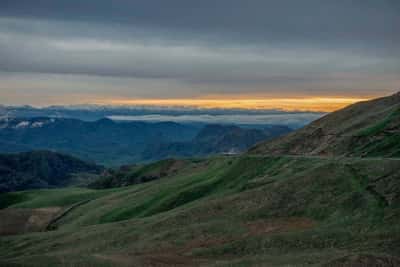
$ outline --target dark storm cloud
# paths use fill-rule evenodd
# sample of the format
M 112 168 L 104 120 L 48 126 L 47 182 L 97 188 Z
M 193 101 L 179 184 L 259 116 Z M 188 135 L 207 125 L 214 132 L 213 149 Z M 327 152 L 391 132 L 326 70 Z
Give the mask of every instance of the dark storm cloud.
M 85 0 L 76 1 L 64 0 L 56 1 L 52 0 L 30 1 L 7 0 L 0 3 L 0 14 L 4 16 L 27 17 L 34 18 L 79 21 L 90 21 L 98 23 L 108 23 L 113 22 L 131 25 L 137 27 L 149 27 L 196 33 L 222 34 L 228 37 L 239 37 L 244 41 L 253 39 L 268 42 L 279 40 L 299 39 L 303 40 L 330 41 L 350 40 L 355 41 L 379 40 L 390 45 L 390 42 L 399 40 L 400 4 L 398 0 L 341 0 L 335 1 L 305 0 L 301 1 L 291 0 L 252 0 L 248 1 L 238 0 L 207 0 L 201 1 L 171 0 L 167 1 L 161 0 L 134 1 L 118 0 L 99 0 L 95 1 Z

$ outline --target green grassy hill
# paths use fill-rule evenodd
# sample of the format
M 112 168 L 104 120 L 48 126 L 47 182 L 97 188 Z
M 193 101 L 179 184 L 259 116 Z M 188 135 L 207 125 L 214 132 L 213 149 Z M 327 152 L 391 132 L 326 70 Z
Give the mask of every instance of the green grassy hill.
M 373 157 L 400 157 L 400 92 L 394 95 L 369 101 L 357 103 L 339 111 L 327 115 L 300 130 L 277 139 L 259 144 L 250 150 L 250 154 L 281 155 L 285 154 L 296 155 L 339 155 Z
M 54 231 L 4 237 L 0 239 L 0 261 L 27 266 L 250 266 L 260 264 L 267 266 L 307 265 L 318 266 L 337 261 L 365 260 L 371 263 L 381 258 L 385 261 L 395 262 L 400 254 L 400 227 L 397 223 L 400 219 L 400 160 L 386 159 L 299 157 L 284 156 L 278 157 L 245 156 L 241 157 L 219 157 L 193 163 L 188 169 L 148 183 L 108 190 L 90 190 L 84 194 L 74 189 L 66 189 L 56 192 L 49 190 L 9 193 L 2 196 L 2 200 L 9 198 L 14 200 L 7 209 L 56 207 L 64 207 L 90 199 L 67 213 L 53 225 Z

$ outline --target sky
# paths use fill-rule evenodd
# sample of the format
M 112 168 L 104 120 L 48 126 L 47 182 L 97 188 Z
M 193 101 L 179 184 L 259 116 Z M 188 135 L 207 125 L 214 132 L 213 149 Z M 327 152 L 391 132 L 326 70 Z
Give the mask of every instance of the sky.
M 400 1 L 396 0 L 210 0 L 195 1 L 187 0 L 130 0 L 78 0 L 1 0 L 0 5 L 0 105 L 28 105 L 38 106 L 83 104 L 187 106 L 207 108 L 281 109 L 290 110 L 332 111 L 354 102 L 393 93 L 400 90 Z

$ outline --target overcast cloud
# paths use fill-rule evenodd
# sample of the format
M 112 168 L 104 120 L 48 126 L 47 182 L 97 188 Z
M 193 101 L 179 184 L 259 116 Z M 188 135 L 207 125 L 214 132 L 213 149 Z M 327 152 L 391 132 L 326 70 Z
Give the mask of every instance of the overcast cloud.
M 358 96 L 363 97 L 389 94 L 400 89 L 400 2 L 396 0 L 333 1 L 309 0 L 300 1 L 279 0 L 248 1 L 230 0 L 208 1 L 161 0 L 133 1 L 114 0 L 82 1 L 53 0 L 37 1 L 6 0 L 0 2 L 0 95 L 1 104 L 48 104 L 88 102 L 92 99 L 112 97 L 140 98 L 145 97 L 171 98 L 242 94 L 297 96 L 314 95 Z

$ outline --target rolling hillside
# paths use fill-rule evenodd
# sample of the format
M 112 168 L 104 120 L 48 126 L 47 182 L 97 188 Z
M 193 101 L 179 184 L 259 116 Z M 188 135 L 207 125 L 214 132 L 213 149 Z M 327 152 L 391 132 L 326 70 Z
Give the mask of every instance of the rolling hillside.
M 400 92 L 394 95 L 370 101 L 358 103 L 336 112 L 329 114 L 301 129 L 278 139 L 262 143 L 249 150 L 251 154 L 278 155 L 325 155 L 329 156 L 336 155 L 372 157 L 396 157 L 400 156 Z
M 211 157 L 202 159 L 168 160 L 144 166 L 131 166 L 118 171 L 115 180 L 107 180 L 104 187 L 124 186 L 115 188 L 97 190 L 72 188 L 8 193 L 0 195 L 1 203 L 7 203 L 0 212 L 0 229 L 11 229 L 0 233 L 0 266 L 7 266 L 184 266 L 328 266 L 332 267 L 353 266 L 400 266 L 400 159 L 396 146 L 384 147 L 381 141 L 396 135 L 396 110 L 398 106 L 398 95 L 373 101 L 358 104 L 332 114 L 293 134 L 258 146 L 244 155 Z M 369 142 L 359 144 L 364 150 L 360 152 L 345 146 L 347 138 L 353 138 L 360 133 L 369 134 Z M 330 134 L 335 129 L 342 134 L 337 143 L 327 137 L 314 137 L 313 130 L 316 125 Z M 368 154 L 370 144 L 376 144 L 376 154 Z M 288 153 L 288 155 L 267 155 L 269 149 L 275 153 Z
M 181 171 L 188 166 L 194 164 L 198 160 L 192 160 L 184 159 L 180 160 L 176 159 L 166 159 L 153 163 L 145 165 L 130 165 L 122 166 L 118 169 L 110 169 L 103 173 L 101 177 L 97 179 L 87 186 L 91 188 L 101 189 L 118 187 L 144 183 L 163 178 Z
M 10 191 L 22 190 L 40 188 L 47 188 L 67 186 L 73 183 L 85 182 L 83 180 L 101 172 L 103 168 L 93 164 L 87 163 L 73 157 L 57 153 L 46 151 L 35 151 L 26 153 L 12 154 L 0 154 L 0 193 Z
M 375 266 L 379 263 L 389 263 L 378 266 L 395 266 L 399 263 L 400 219 L 400 160 L 378 159 L 320 158 L 244 156 L 240 157 L 220 157 L 194 162 L 189 162 L 178 171 L 152 182 L 109 190 L 95 190 L 84 192 L 72 188 L 59 191 L 48 190 L 10 193 L 3 195 L 3 199 L 15 199 L 14 203 L 2 212 L 8 215 L 1 218 L 21 218 L 21 211 L 38 216 L 45 207 L 60 212 L 74 206 L 71 210 L 56 221 L 48 220 L 48 228 L 57 230 L 40 233 L 0 237 L 0 262 L 7 266 L 289 266 Z M 19 219 L 21 225 L 27 225 L 30 216 L 24 215 L 25 220 Z M 29 229 L 35 229 L 36 224 L 28 223 Z M 50 215 L 42 215 L 42 222 Z M 18 232 L 18 225 L 14 225 L 13 230 Z M 351 265 L 339 265 L 344 262 Z

